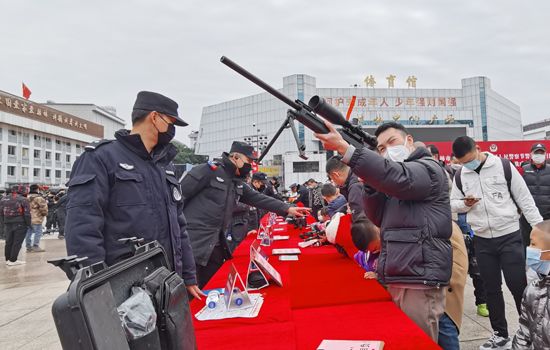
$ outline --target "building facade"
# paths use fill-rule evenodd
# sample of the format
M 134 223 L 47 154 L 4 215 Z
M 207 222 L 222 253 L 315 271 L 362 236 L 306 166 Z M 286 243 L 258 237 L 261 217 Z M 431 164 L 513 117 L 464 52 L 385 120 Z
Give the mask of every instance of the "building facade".
M 534 123 L 523 126 L 523 135 L 525 140 L 550 140 L 550 119 L 547 119 Z
M 86 144 L 105 137 L 105 129 L 103 123 L 109 124 L 111 117 L 106 117 L 93 120 L 89 120 L 86 115 L 81 115 L 70 114 L 43 104 L 33 102 L 5 92 L 0 91 L 0 188 L 5 188 L 14 184 L 29 184 L 34 183 L 52 186 L 64 186 L 69 179 L 72 166 L 83 151 Z M 124 127 L 124 123 L 120 122 L 120 127 Z
M 316 78 L 306 75 L 294 75 L 283 78 L 283 88 L 278 90 L 293 100 L 299 99 L 307 103 L 313 95 L 319 95 L 346 116 L 350 105 L 355 103 L 349 119 L 363 126 L 364 130 L 371 133 L 382 123 L 395 121 L 406 126 L 416 140 L 427 142 L 453 141 L 458 136 L 467 135 L 479 141 L 523 140 L 520 110 L 518 106 L 492 90 L 490 78 L 478 77 L 462 79 L 460 89 L 416 89 L 416 79 L 412 83 L 413 87 L 405 89 L 360 87 L 342 88 L 320 88 L 316 86 Z M 213 158 L 228 150 L 233 140 L 245 140 L 261 151 L 275 134 L 285 119 L 288 106 L 268 93 L 254 95 L 202 108 L 203 109 L 195 152 Z M 295 140 L 291 131 L 284 130 L 266 157 L 265 165 L 269 167 L 276 161 L 284 165 L 285 184 L 299 181 L 304 176 L 289 171 L 289 167 L 306 170 L 312 169 L 293 164 L 304 160 L 295 160 L 294 155 L 298 154 Z M 324 151 L 320 143 L 312 136 L 312 131 L 297 123 L 299 139 L 315 159 Z M 312 177 L 320 180 L 325 178 L 324 168 L 319 166 L 319 173 Z M 286 158 L 292 158 L 292 164 L 288 164 Z M 332 153 L 326 152 L 325 157 Z

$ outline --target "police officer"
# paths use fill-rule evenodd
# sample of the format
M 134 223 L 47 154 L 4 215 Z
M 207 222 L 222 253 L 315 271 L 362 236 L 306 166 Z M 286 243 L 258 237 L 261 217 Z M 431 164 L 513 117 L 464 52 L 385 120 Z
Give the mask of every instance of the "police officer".
M 243 183 L 247 175 L 252 170 L 251 162 L 256 159 L 253 147 L 243 142 L 234 141 L 229 154 L 223 152 L 221 162 L 210 162 L 194 167 L 181 181 L 182 193 L 185 199 L 184 213 L 188 221 L 188 230 L 195 259 L 199 288 L 203 288 L 225 261 L 232 258 L 224 232 L 231 218 L 235 203 L 239 202 L 283 215 L 287 213 L 300 216 L 310 208 L 291 208 L 285 203 L 266 196 L 253 190 Z
M 260 193 L 265 194 L 266 186 L 268 184 L 268 180 L 266 174 L 262 172 L 257 172 L 252 175 L 252 179 L 251 184 L 252 184 L 252 188 Z M 260 226 L 261 222 L 264 217 L 268 212 L 259 208 L 256 208 L 256 212 L 258 223 L 258 227 Z
M 301 202 L 304 206 L 309 207 L 310 203 L 309 202 L 309 192 L 307 188 L 303 185 L 297 184 L 295 183 L 290 186 L 290 188 L 292 192 L 297 194 L 296 202 Z
M 173 269 L 182 277 L 189 292 L 196 298 L 203 294 L 197 287 L 194 260 L 186 228 L 187 224 L 183 212 L 183 201 L 172 160 L 179 150 L 170 142 L 175 134 L 175 126 L 188 126 L 178 115 L 176 102 L 162 95 L 152 92 L 143 91 L 138 93 L 132 114 L 132 131 L 121 129 L 115 133 L 115 140 L 99 140 L 85 147 L 85 151 L 73 166 L 67 197 L 66 239 L 68 254 L 88 257 L 87 264 L 103 261 L 109 266 L 132 255 L 130 250 L 118 239 L 135 236 L 148 242 L 156 240 L 164 247 Z
M 264 194 L 270 197 L 277 198 L 275 199 L 283 200 L 281 195 L 277 192 L 278 182 L 277 177 L 273 176 L 273 177 L 270 181 L 266 182 L 266 187 L 264 191 Z

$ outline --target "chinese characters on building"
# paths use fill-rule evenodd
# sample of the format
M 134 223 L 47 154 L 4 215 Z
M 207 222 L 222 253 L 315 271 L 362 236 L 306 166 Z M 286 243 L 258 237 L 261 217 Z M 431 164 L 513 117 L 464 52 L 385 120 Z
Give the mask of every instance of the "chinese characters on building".
M 32 115 L 44 118 L 44 120 L 48 120 L 71 127 L 75 129 L 79 129 L 88 130 L 88 124 L 77 120 L 69 116 L 65 116 L 60 113 L 54 113 L 44 107 L 35 105 L 24 101 L 21 101 L 15 98 L 6 96 L 0 96 L 0 105 L 5 106 L 7 110 L 11 110 L 23 114 Z
M 376 98 L 357 98 L 357 107 L 387 107 L 389 108 L 400 107 L 457 107 L 457 98 L 437 98 L 433 97 L 413 98 L 407 98 L 380 97 Z M 326 102 L 335 107 L 349 107 L 352 99 L 351 98 L 329 97 L 325 97 Z
M 508 159 L 513 162 L 516 166 L 520 166 L 522 162 L 531 160 L 530 159 L 530 153 L 519 153 L 501 154 L 493 153 L 494 155 L 499 157 L 502 158 Z M 441 156 L 441 159 L 447 161 L 445 162 L 450 162 L 450 155 L 445 155 L 447 156 Z M 546 156 L 547 159 L 550 159 L 550 153 L 547 153 Z
M 364 81 L 366 84 L 367 89 L 369 86 L 373 88 L 376 83 L 375 79 L 371 74 L 369 77 L 368 75 Z M 409 76 L 406 81 L 406 84 L 407 82 L 409 88 L 411 87 L 416 88 L 416 84 L 417 78 L 414 76 Z M 390 74 L 390 76 L 385 78 L 388 80 L 388 88 L 393 88 L 394 86 L 394 81 L 396 77 L 396 76 Z

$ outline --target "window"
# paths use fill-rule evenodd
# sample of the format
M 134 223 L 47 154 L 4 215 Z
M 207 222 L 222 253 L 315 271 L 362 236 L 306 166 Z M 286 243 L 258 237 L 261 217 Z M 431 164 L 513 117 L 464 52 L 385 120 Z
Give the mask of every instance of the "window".
M 51 152 L 47 151 L 45 153 L 45 159 L 47 160 L 51 160 Z
M 69 179 L 70 177 L 71 171 L 66 171 L 66 179 Z
M 41 136 L 37 135 L 34 135 L 34 140 L 40 141 L 41 140 Z
M 66 146 L 71 147 L 71 143 L 70 142 L 66 142 Z
M 29 171 L 28 172 L 29 168 L 27 167 L 22 167 L 21 170 L 22 170 L 21 173 L 23 177 L 28 177 Z
M 81 147 L 78 143 L 76 146 L 77 151 L 79 151 Z
M 51 138 L 47 138 L 46 136 L 45 140 L 46 142 L 50 142 L 51 144 Z
M 34 158 L 40 158 L 40 150 L 34 150 Z
M 66 162 L 69 162 L 70 164 L 71 160 L 71 156 L 70 155 L 66 155 Z
M 317 161 L 311 161 L 307 162 L 293 162 L 293 173 L 298 173 L 319 172 L 319 162 Z
M 45 172 L 46 178 L 50 178 L 51 176 L 51 171 L 50 169 L 46 169 Z
M 8 166 L 7 168 L 8 176 L 15 176 L 15 166 Z
M 56 170 L 55 173 L 55 178 L 61 178 L 61 170 Z
M 22 157 L 24 158 L 28 158 L 29 153 L 29 149 L 27 148 L 22 148 Z
M 29 136 L 30 138 L 29 133 L 23 133 L 23 138 L 29 138 Z
M 36 177 L 40 177 L 40 169 L 38 168 L 34 168 L 33 171 L 33 176 Z
M 55 159 L 56 161 L 60 161 L 60 158 L 61 154 L 59 153 L 55 153 Z
M 16 146 L 8 146 L 8 155 L 15 155 L 16 153 Z
M 12 136 L 17 136 L 17 132 L 14 130 L 9 130 L 9 135 Z
M 59 140 L 55 140 L 56 144 L 61 145 L 61 141 Z

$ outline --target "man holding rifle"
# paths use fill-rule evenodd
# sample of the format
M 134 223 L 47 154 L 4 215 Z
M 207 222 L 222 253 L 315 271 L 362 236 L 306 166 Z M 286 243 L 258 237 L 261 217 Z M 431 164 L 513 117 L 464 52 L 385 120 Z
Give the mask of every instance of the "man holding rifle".
M 413 144 L 414 140 L 405 127 L 397 123 L 385 123 L 376 130 L 379 154 L 365 147 L 359 149 L 347 143 L 331 124 L 326 122 L 329 132 L 325 134 L 313 133 L 322 142 L 325 149 L 337 151 L 343 156 L 342 161 L 348 164 L 353 172 L 364 181 L 364 190 L 363 201 L 366 215 L 380 229 L 382 247 L 379 262 L 379 276 L 381 284 L 386 284 L 394 302 L 401 309 L 437 343 L 438 337 L 438 322 L 445 310 L 446 300 L 444 287 L 449 284 L 452 268 L 452 246 L 449 239 L 452 232 L 452 226 L 448 182 L 443 170 L 426 148 L 415 148 Z

